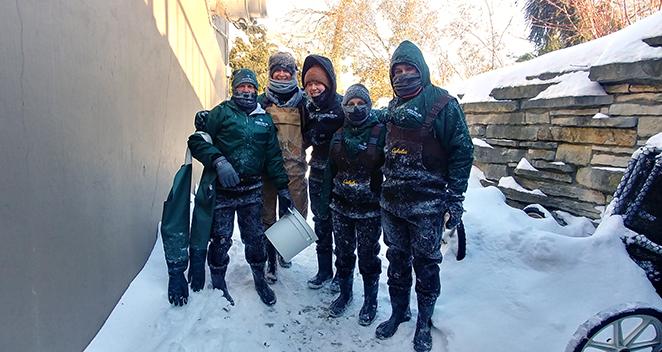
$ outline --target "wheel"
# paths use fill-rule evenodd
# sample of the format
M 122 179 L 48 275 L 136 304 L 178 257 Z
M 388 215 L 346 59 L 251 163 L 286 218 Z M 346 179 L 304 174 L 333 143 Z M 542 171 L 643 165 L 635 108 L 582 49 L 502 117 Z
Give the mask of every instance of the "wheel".
M 632 352 L 637 351 L 658 352 L 662 351 L 662 312 L 654 308 L 642 307 L 631 307 L 610 311 L 602 312 L 587 321 L 578 328 L 571 341 L 566 348 L 566 352 L 597 352 L 601 351 L 622 352 Z
M 532 204 L 528 205 L 522 209 L 528 216 L 532 218 L 539 219 L 546 218 L 546 215 L 539 205 L 535 204 Z

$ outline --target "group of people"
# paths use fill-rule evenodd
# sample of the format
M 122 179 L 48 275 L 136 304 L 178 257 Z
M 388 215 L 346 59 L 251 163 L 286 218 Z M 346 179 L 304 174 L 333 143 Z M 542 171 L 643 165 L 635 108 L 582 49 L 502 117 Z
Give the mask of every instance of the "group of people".
M 263 232 L 290 208 L 294 206 L 305 218 L 309 199 L 316 233 L 317 272 L 307 283 L 312 290 L 328 285 L 338 295 L 329 308 L 329 315 L 336 318 L 345 312 L 353 297 L 353 274 L 357 257 L 364 288 L 364 301 L 359 313 L 359 325 L 368 326 L 374 321 L 377 309 L 377 297 L 381 267 L 379 239 L 383 230 L 388 262 L 388 284 L 392 315 L 375 329 L 380 340 L 393 336 L 400 324 L 412 318 L 409 306 L 413 271 L 416 275 L 418 314 L 413 344 L 416 351 L 431 351 L 431 331 L 433 310 L 441 288 L 439 270 L 444 214 L 451 215 L 445 226 L 451 229 L 461 221 L 465 191 L 473 159 L 473 147 L 463 113 L 457 101 L 444 90 L 431 84 L 428 67 L 419 48 L 405 40 L 395 51 L 390 62 L 390 80 L 395 94 L 386 109 L 374 110 L 368 89 L 359 83 L 349 86 L 343 96 L 337 93 L 336 78 L 332 62 L 319 54 L 306 57 L 301 72 L 302 90 L 299 86 L 297 65 L 292 55 L 280 51 L 269 58 L 269 80 L 264 93 L 258 96 L 258 83 L 254 73 L 246 68 L 235 71 L 232 78 L 232 97 L 211 110 L 198 113 L 195 120 L 196 129 L 211 135 L 211 142 L 205 140 L 199 132 L 191 135 L 188 142 L 192 155 L 205 166 L 195 199 L 188 263 L 168 262 L 170 279 L 168 293 L 171 303 L 180 304 L 189 294 L 183 276 L 188 264 L 188 280 L 193 292 L 204 288 L 206 260 L 210 270 L 212 286 L 234 305 L 225 278 L 228 265 L 235 213 L 245 251 L 245 257 L 251 268 L 257 293 L 266 305 L 276 304 L 276 295 L 269 285 L 277 281 L 277 267 L 289 267 L 267 239 Z M 305 150 L 312 146 L 312 158 L 306 163 Z M 311 173 L 305 177 L 308 165 Z

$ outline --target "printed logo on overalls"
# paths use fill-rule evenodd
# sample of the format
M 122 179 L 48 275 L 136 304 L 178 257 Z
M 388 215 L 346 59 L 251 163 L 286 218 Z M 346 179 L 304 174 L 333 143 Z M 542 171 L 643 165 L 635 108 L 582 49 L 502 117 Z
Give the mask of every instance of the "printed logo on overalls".
M 400 155 L 406 155 L 408 154 L 408 150 L 403 148 L 395 147 L 394 146 L 391 150 L 392 155 L 393 154 Z

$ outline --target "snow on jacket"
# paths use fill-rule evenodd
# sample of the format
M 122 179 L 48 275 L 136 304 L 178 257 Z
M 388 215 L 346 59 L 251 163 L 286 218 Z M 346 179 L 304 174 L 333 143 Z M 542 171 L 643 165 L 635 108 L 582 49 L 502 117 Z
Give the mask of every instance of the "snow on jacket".
M 445 180 L 447 191 L 460 195 L 466 191 L 470 172 L 473 160 L 473 144 L 470 137 L 463 112 L 456 99 L 451 99 L 432 121 L 432 132 L 428 138 L 435 138 L 447 156 L 445 162 L 436 170 L 429 170 L 441 174 Z M 405 99 L 394 97 L 389 104 L 387 119 L 389 123 L 401 128 L 421 128 L 429 112 L 437 101 L 448 92 L 431 84 L 429 69 L 419 48 L 409 41 L 403 41 L 395 51 L 391 60 L 391 81 L 393 77 L 393 67 L 398 63 L 406 63 L 416 67 L 421 75 L 423 87 L 421 92 L 413 98 Z M 405 206 L 401 199 L 392 196 L 396 193 L 403 194 L 401 187 L 405 185 L 422 193 L 410 192 L 404 192 L 411 201 L 418 197 L 425 198 L 427 190 L 416 188 L 416 180 L 401 180 L 394 182 L 398 177 L 398 170 L 388 170 L 384 167 L 384 173 L 386 177 L 383 188 L 382 205 L 388 210 L 396 211 L 400 210 L 398 204 Z M 416 212 L 433 213 L 439 210 L 440 203 L 444 199 L 434 202 L 429 209 L 408 209 Z M 429 190 L 429 192 L 435 192 L 440 190 Z
M 206 248 L 211 228 L 216 191 L 216 180 L 217 176 L 213 161 L 222 155 L 226 157 L 240 177 L 260 176 L 264 174 L 269 177 L 278 190 L 287 188 L 289 180 L 284 168 L 281 152 L 277 138 L 275 126 L 270 115 L 265 112 L 259 105 L 257 109 L 247 115 L 233 101 L 229 100 L 220 104 L 210 111 L 206 123 L 205 131 L 212 137 L 213 144 L 207 143 L 199 134 L 194 134 L 189 137 L 188 144 L 193 157 L 202 163 L 204 167 L 199 187 L 195 197 L 195 205 L 191 228 L 191 247 L 198 249 Z
M 308 69 L 315 65 L 321 66 L 325 71 L 330 79 L 331 87 L 327 87 L 328 92 L 325 100 L 316 105 L 310 101 L 307 102 L 306 107 L 308 114 L 304 122 L 304 149 L 312 145 L 313 149 L 310 164 L 311 168 L 319 169 L 323 169 L 327 160 L 329 151 L 329 143 L 334 133 L 342 126 L 344 119 L 344 114 L 341 107 L 342 95 L 336 93 L 337 86 L 335 73 L 331 62 L 328 58 L 317 55 L 309 55 L 304 62 L 302 70 L 302 83 Z

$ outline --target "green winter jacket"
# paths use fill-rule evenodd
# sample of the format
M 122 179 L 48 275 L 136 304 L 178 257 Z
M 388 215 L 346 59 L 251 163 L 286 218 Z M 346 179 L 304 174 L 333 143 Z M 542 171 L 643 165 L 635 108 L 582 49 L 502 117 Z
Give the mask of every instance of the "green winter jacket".
M 353 126 L 345 121 L 342 130 L 342 137 L 339 131 L 334 134 L 332 141 L 338 138 L 342 138 L 342 142 L 345 150 L 350 158 L 355 158 L 359 156 L 359 152 L 365 148 L 371 136 L 372 130 L 374 126 L 380 123 L 383 111 L 373 109 L 369 118 L 366 122 L 359 126 Z M 321 198 L 321 216 L 325 217 L 329 215 L 329 206 L 331 202 L 331 195 L 333 190 L 334 184 L 333 180 L 339 170 L 332 158 L 328 158 L 322 183 Z M 373 172 L 371 176 L 370 186 L 378 195 L 383 179 L 383 175 L 380 168 Z M 386 128 L 382 128 L 376 143 L 376 147 L 381 157 L 381 163 L 383 163 L 383 151 L 385 143 L 386 132 Z
M 448 170 L 443 170 L 447 176 L 448 190 L 454 193 L 460 195 L 466 191 L 470 172 L 473 161 L 473 144 L 468 131 L 464 114 L 456 99 L 451 99 L 433 121 L 432 127 L 436 138 L 444 150 L 448 152 L 449 159 L 447 164 Z M 447 91 L 431 84 L 429 69 L 419 48 L 410 41 L 404 41 L 398 46 L 393 55 L 391 62 L 390 78 L 393 82 L 393 68 L 395 64 L 406 63 L 415 66 L 421 74 L 423 89 L 417 96 L 407 100 L 396 97 L 389 103 L 389 112 L 388 121 L 400 127 L 411 128 L 420 127 L 425 120 L 427 112 L 430 111 L 435 102 L 440 96 L 449 94 Z
M 250 114 L 246 114 L 233 101 L 229 100 L 218 105 L 210 111 L 206 123 L 206 131 L 212 138 L 213 144 L 207 143 L 199 134 L 194 134 L 189 137 L 188 145 L 194 158 L 202 163 L 204 167 L 199 187 L 195 197 L 195 205 L 191 227 L 191 237 L 190 246 L 195 249 L 206 249 L 212 223 L 217 173 L 212 161 L 224 155 L 240 177 L 267 175 L 278 190 L 287 188 L 289 181 L 283 165 L 283 160 L 277 138 L 275 126 L 270 115 L 265 112 L 260 106 Z

